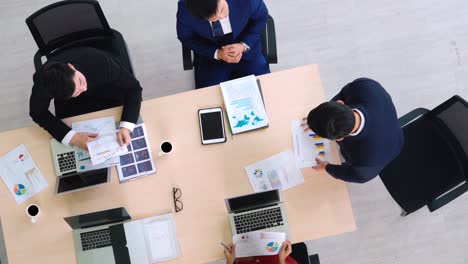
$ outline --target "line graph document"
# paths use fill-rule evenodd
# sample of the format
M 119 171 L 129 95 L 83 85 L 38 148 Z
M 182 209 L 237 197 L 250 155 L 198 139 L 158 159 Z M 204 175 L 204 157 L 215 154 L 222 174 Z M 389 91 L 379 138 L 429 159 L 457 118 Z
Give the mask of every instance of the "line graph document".
M 100 135 L 97 140 L 88 143 L 87 145 L 91 160 L 93 165 L 97 165 L 105 162 L 111 158 L 119 156 L 125 154 L 129 151 L 126 146 L 120 146 L 117 139 L 117 136 L 114 131 L 113 133 L 109 134 Z
M 81 150 L 81 160 L 85 160 L 89 157 L 93 166 L 105 163 L 109 163 L 110 166 L 118 163 L 118 156 L 127 153 L 128 149 L 124 146 L 119 145 L 116 132 L 115 119 L 112 117 L 103 117 L 105 118 L 100 118 L 72 123 L 72 129 L 78 132 L 98 133 L 98 136 L 96 140 L 88 143 L 88 152 Z M 80 152 L 76 154 L 80 157 Z

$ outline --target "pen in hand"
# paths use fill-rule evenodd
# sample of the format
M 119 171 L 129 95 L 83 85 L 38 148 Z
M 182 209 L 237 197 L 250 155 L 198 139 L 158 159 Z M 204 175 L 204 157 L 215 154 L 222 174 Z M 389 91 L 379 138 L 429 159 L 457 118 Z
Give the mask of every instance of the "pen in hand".
M 222 242 L 219 243 L 227 250 L 230 251 L 230 250 L 229 246 L 225 244 Z

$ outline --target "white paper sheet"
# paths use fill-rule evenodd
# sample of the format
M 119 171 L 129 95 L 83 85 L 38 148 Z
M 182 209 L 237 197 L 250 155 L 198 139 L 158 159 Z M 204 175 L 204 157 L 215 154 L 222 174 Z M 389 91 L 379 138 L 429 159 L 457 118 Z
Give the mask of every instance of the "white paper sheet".
M 162 215 L 141 220 L 145 236 L 147 247 L 148 252 L 151 252 L 151 259 L 152 263 L 162 261 L 173 259 L 181 255 L 179 243 L 176 236 L 176 230 L 174 218 L 172 213 Z
M 315 159 L 316 158 L 330 162 L 331 158 L 330 153 L 330 141 L 321 137 L 317 135 L 312 131 L 306 131 L 300 126 L 302 121 L 294 120 L 292 122 L 292 134 L 294 146 L 294 153 L 296 160 L 298 168 L 312 167 L 317 165 Z
M 78 151 L 77 154 L 79 164 L 79 168 L 84 167 L 88 169 L 96 169 L 99 167 L 109 167 L 118 164 L 118 156 L 119 156 L 128 152 L 127 148 L 120 146 L 117 139 L 115 123 L 115 119 L 112 117 L 103 117 L 105 118 L 100 118 L 72 123 L 72 129 L 78 132 L 98 133 L 98 137 L 95 141 L 88 143 L 88 148 L 89 152 L 82 150 Z M 90 159 L 92 163 L 86 166 L 86 162 Z M 104 165 L 97 166 L 101 164 Z
M 8 153 L 4 156 L 0 158 L 0 175 L 12 195 L 17 203 L 20 204 L 46 188 L 48 184 L 24 145 L 22 144 Z
M 264 104 L 257 82 L 256 78 L 253 74 L 249 76 L 225 82 L 220 84 L 232 133 L 235 134 L 267 126 L 269 122 L 265 109 Z
M 113 132 L 109 134 L 100 134 L 98 138 L 94 141 L 90 142 L 87 144 L 89 152 L 93 166 L 103 163 L 107 161 L 111 158 L 120 156 L 128 152 L 127 146 L 120 146 L 117 139 L 117 135 Z
M 261 256 L 268 255 L 277 255 L 286 237 L 284 232 L 272 232 L 256 231 L 242 234 L 238 234 L 233 236 L 233 242 L 236 248 L 236 257 L 240 258 L 243 257 Z
M 287 150 L 261 161 L 246 167 L 245 170 L 248 176 L 254 192 L 276 189 L 286 190 L 290 188 L 303 183 L 304 179 L 302 173 L 296 166 L 296 162 L 293 154 L 291 150 Z

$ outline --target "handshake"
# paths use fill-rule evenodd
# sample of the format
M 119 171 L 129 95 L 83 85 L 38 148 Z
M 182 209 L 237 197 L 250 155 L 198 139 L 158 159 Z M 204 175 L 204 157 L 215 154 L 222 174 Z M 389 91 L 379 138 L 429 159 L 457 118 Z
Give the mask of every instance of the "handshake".
M 217 54 L 217 58 L 224 61 L 228 63 L 238 63 L 241 59 L 243 54 L 246 50 L 246 48 L 243 43 L 236 43 L 224 46 L 220 49 L 218 49 Z

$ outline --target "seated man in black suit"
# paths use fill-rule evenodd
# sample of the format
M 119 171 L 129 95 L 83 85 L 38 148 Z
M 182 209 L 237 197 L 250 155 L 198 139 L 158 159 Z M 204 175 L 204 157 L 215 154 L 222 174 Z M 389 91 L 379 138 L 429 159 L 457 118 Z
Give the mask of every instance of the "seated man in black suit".
M 97 135 L 89 133 L 82 133 L 74 131 L 48 110 L 51 100 L 58 100 L 64 107 L 65 114 L 60 112 L 60 117 L 67 117 L 91 112 L 120 105 L 124 105 L 118 135 L 119 143 L 127 145 L 132 141 L 130 135 L 138 119 L 142 98 L 142 89 L 139 83 L 131 73 L 121 65 L 118 59 L 110 53 L 89 47 L 78 47 L 63 51 L 48 61 L 40 72 L 36 72 L 33 77 L 34 83 L 30 100 L 30 115 L 35 122 L 45 129 L 58 141 L 66 145 L 74 145 L 83 149 L 87 149 L 87 143 L 94 140 Z
M 342 155 L 345 160 L 341 165 L 335 165 L 316 159 L 318 165 L 314 168 L 320 171 L 325 171 L 335 178 L 350 182 L 363 183 L 375 178 L 387 164 L 399 155 L 404 143 L 404 135 L 399 123 L 394 105 L 390 96 L 378 82 L 365 78 L 360 78 L 348 84 L 329 102 L 323 103 L 309 112 L 307 119 L 306 130 L 311 129 L 318 135 L 324 138 L 337 141 Z

